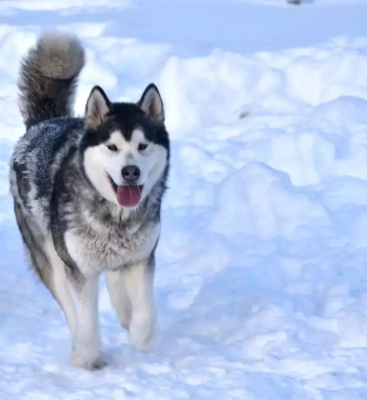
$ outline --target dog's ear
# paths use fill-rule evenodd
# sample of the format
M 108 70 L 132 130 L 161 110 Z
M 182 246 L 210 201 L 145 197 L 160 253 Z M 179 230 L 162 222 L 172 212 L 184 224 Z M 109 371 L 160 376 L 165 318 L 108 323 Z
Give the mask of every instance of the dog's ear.
M 95 86 L 92 90 L 89 97 L 87 101 L 85 113 L 85 121 L 86 127 L 91 129 L 95 129 L 103 122 L 110 111 L 111 111 L 112 107 L 111 103 L 103 90 L 99 86 Z
M 137 104 L 151 120 L 157 123 L 162 124 L 164 123 L 165 119 L 164 109 L 163 102 L 157 87 L 152 83 L 147 86 L 147 87 L 143 93 L 140 100 Z

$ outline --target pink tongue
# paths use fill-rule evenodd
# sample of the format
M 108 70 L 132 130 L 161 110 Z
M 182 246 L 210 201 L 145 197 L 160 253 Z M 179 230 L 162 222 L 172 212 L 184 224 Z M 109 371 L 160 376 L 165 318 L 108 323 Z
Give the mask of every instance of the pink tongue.
M 140 188 L 138 186 L 132 185 L 123 185 L 117 187 L 117 199 L 120 206 L 125 207 L 131 207 L 135 206 L 139 203 L 141 196 Z

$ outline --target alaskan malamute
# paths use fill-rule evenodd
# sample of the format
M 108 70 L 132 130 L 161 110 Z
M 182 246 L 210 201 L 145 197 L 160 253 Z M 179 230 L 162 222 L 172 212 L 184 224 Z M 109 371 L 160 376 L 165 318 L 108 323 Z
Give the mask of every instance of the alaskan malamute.
M 149 350 L 155 340 L 156 312 L 153 291 L 153 282 L 155 263 L 155 250 L 159 241 L 161 205 L 169 169 L 169 136 L 166 129 L 163 102 L 156 86 L 150 83 L 137 103 L 125 103 L 111 102 L 99 85 L 93 88 L 87 101 L 84 118 L 73 117 L 73 102 L 78 78 L 85 62 L 84 50 L 78 38 L 70 34 L 55 31 L 43 34 L 21 63 L 19 85 L 20 94 L 19 105 L 27 131 L 17 143 L 10 163 L 10 182 L 17 222 L 32 265 L 63 310 L 72 334 L 72 360 L 74 365 L 92 369 L 105 365 L 100 355 L 100 339 L 98 315 L 98 280 L 101 273 L 106 272 L 106 280 L 110 297 L 122 326 L 128 330 L 130 344 L 140 351 Z

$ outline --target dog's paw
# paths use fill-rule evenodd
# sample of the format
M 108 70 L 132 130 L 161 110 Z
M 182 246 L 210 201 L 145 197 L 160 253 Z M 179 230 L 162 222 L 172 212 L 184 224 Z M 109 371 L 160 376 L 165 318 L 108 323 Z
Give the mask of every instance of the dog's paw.
M 153 347 L 155 343 L 156 335 L 156 320 L 155 316 L 133 316 L 129 328 L 129 343 L 137 350 L 143 352 L 149 352 Z
M 88 357 L 80 355 L 77 351 L 73 350 L 72 353 L 72 362 L 75 367 L 78 367 L 90 370 L 99 370 L 104 368 L 107 364 L 107 363 L 100 355 L 96 357 Z

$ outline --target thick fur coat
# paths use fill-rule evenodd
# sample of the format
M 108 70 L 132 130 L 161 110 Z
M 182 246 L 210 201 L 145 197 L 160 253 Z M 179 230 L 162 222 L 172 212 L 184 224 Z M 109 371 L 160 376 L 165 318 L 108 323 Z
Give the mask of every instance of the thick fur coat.
M 23 60 L 20 69 L 19 87 L 20 91 L 19 106 L 27 131 L 17 142 L 10 164 L 10 181 L 16 218 L 30 262 L 63 310 L 72 334 L 72 360 L 75 365 L 90 368 L 99 368 L 105 364 L 100 355 L 100 341 L 98 315 L 98 277 L 105 271 L 110 296 L 122 326 L 128 330 L 130 343 L 139 350 L 148 350 L 154 342 L 156 318 L 153 290 L 155 251 L 159 239 L 161 205 L 169 169 L 169 137 L 165 127 L 163 102 L 156 86 L 150 83 L 137 103 L 113 103 L 99 86 L 94 87 L 87 102 L 85 117 L 75 118 L 72 111 L 77 81 L 85 62 L 84 48 L 75 36 L 59 32 L 50 32 L 42 35 Z

